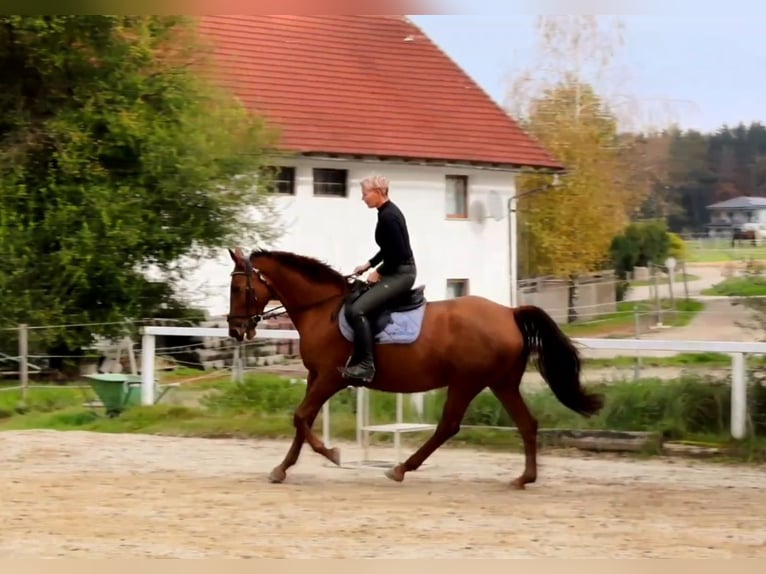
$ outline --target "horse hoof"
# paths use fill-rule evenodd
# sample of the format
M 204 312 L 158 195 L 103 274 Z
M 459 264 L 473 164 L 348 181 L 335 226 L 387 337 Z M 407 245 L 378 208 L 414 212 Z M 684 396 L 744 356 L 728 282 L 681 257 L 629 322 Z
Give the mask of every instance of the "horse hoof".
M 536 477 L 531 477 L 523 475 L 513 480 L 510 484 L 511 488 L 518 490 L 523 490 L 526 488 L 525 484 L 533 483 L 536 481 Z
M 402 482 L 404 477 L 404 473 L 399 466 L 395 466 L 386 470 L 384 473 L 385 476 L 391 480 L 398 482 Z
M 341 465 L 341 459 L 340 450 L 337 448 L 333 448 L 329 449 L 329 454 L 328 458 L 335 464 L 340 467 Z
M 282 469 L 276 466 L 269 475 L 269 481 L 272 483 L 281 483 L 285 480 L 286 476 L 286 472 Z

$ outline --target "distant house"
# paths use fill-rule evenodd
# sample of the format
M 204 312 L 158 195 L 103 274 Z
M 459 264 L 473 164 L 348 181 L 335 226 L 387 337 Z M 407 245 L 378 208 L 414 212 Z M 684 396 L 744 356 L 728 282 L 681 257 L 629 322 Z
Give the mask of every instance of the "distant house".
M 706 209 L 710 211 L 710 222 L 707 226 L 709 237 L 731 237 L 733 231 L 753 229 L 759 232 L 761 236 L 766 235 L 766 197 L 756 197 L 740 196 L 706 206 Z
M 216 76 L 254 112 L 281 129 L 283 149 L 292 155 L 278 160 L 281 168 L 277 198 L 287 232 L 273 247 L 317 257 L 346 273 L 378 251 L 373 238 L 376 213 L 363 205 L 358 181 L 376 171 L 390 178 L 391 197 L 406 213 L 419 273 L 417 282 L 426 285 L 426 295 L 433 301 L 472 292 L 506 304 L 510 303 L 510 280 L 507 199 L 514 194 L 517 172 L 526 167 L 558 171 L 564 167 L 531 137 L 413 23 L 403 16 L 340 15 L 314 16 L 279 15 L 217 15 L 200 17 L 200 31 L 215 45 Z M 223 250 L 219 258 L 198 265 L 191 281 L 198 299 L 194 302 L 216 316 L 228 312 L 229 255 Z

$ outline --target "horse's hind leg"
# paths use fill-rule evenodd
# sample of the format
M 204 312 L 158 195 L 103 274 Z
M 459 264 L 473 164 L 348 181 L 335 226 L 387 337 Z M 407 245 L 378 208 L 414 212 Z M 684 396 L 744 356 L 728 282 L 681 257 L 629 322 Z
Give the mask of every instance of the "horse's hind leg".
M 399 482 L 403 480 L 406 472 L 418 469 L 430 455 L 450 438 L 459 432 L 462 419 L 469 404 L 483 387 L 477 386 L 473 387 L 469 386 L 461 387 L 459 383 L 454 383 L 448 388 L 446 401 L 443 410 L 442 416 L 432 436 L 404 462 L 386 471 L 384 476 Z
M 523 473 L 511 482 L 511 486 L 518 489 L 523 489 L 527 483 L 535 483 L 537 476 L 537 433 L 538 425 L 537 421 L 527 407 L 519 390 L 523 369 L 519 373 L 515 373 L 511 380 L 500 384 L 493 385 L 489 388 L 501 403 L 515 423 L 523 440 L 525 459 L 525 465 Z

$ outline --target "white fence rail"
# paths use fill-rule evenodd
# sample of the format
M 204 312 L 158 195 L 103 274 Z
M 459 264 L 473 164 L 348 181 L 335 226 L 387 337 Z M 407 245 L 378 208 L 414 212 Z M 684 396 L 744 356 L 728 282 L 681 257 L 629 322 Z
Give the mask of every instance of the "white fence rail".
M 745 354 L 766 354 L 766 343 L 753 342 L 684 340 L 612 339 L 586 338 L 573 338 L 575 342 L 589 349 L 607 350 L 658 351 L 687 352 L 716 352 L 729 354 L 732 359 L 731 410 L 731 421 L 730 432 L 734 439 L 745 439 L 747 428 L 747 391 Z M 142 395 L 142 405 L 154 405 L 155 337 L 159 335 L 170 336 L 214 337 L 229 337 L 227 328 L 200 328 L 165 326 L 147 326 L 142 329 L 142 355 L 141 359 Z M 259 329 L 256 334 L 256 338 L 267 339 L 299 340 L 299 333 L 293 330 Z M 411 425 L 399 420 L 394 425 L 385 425 L 384 432 L 393 432 L 398 442 L 400 432 L 405 432 Z M 324 436 L 328 439 L 329 427 L 329 412 L 326 402 L 323 416 Z M 380 430 L 371 428 L 367 430 Z

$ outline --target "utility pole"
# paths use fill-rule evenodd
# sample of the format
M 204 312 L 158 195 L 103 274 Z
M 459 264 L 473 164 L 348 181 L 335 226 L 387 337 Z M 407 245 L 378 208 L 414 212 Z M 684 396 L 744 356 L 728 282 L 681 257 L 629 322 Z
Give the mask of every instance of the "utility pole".
M 518 254 L 517 219 L 517 204 L 518 198 L 529 195 L 556 187 L 559 183 L 559 174 L 554 174 L 552 183 L 547 184 L 519 194 L 515 194 L 509 197 L 507 207 L 509 215 L 509 240 L 510 262 L 511 302 L 511 307 L 518 307 Z

